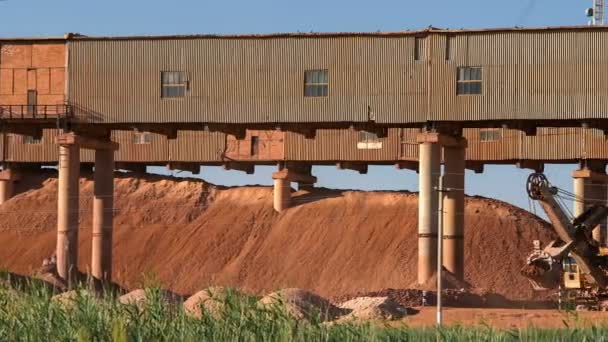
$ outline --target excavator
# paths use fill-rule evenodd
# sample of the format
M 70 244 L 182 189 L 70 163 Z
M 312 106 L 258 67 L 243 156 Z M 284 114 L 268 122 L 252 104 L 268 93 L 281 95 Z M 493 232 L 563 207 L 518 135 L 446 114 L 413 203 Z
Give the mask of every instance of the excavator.
M 559 289 L 561 293 L 565 294 L 565 300 L 579 309 L 599 310 L 606 311 L 608 307 L 608 250 L 602 247 L 593 238 L 592 232 L 594 228 L 608 217 L 608 207 L 604 205 L 594 205 L 589 207 L 579 216 L 571 218 L 563 200 L 567 198 L 578 200 L 573 194 L 551 185 L 545 175 L 541 173 L 533 173 L 528 177 L 526 188 L 529 197 L 538 202 L 546 214 L 555 231 L 558 238 L 550 243 L 542 249 L 539 241 L 535 239 L 533 252 L 528 256 L 525 266 L 521 269 L 521 274 L 528 278 L 534 290 L 542 291 Z

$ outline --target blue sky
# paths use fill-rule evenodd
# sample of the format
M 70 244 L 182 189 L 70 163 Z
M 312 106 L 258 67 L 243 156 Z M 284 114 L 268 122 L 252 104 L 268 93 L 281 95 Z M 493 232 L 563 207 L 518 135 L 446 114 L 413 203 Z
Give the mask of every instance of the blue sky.
M 586 25 L 584 10 L 591 5 L 591 0 L 455 0 L 419 1 L 395 0 L 315 0 L 301 1 L 279 0 L 233 1 L 155 0 L 109 0 L 101 1 L 79 0 L 9 0 L 0 2 L 0 36 L 37 36 L 62 35 L 67 32 L 76 32 L 89 35 L 136 35 L 220 33 L 324 32 L 347 31 L 392 31 L 424 28 L 430 25 L 445 28 L 467 28 L 533 26 Z M 397 170 L 391 167 L 371 167 L 368 176 L 349 171 L 339 171 L 330 167 L 317 167 L 313 172 L 319 179 L 318 186 L 348 189 L 417 190 L 417 177 L 415 172 Z M 466 173 L 467 193 L 499 198 L 527 209 L 529 205 L 524 189 L 525 180 L 530 171 L 517 169 L 513 166 L 488 166 L 483 174 Z M 202 177 L 216 184 L 236 185 L 241 184 L 271 184 L 272 167 L 258 167 L 255 175 L 247 176 L 239 172 L 222 170 L 218 168 L 203 168 Z M 571 173 L 575 165 L 556 165 L 545 168 L 551 182 L 566 189 L 572 189 Z M 165 170 L 155 169 L 159 173 Z

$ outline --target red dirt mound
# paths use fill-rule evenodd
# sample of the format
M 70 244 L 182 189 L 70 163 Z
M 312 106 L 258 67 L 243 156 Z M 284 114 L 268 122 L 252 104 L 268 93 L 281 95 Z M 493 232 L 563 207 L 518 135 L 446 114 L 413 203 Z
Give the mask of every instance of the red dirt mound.
M 415 282 L 417 246 L 417 194 L 405 192 L 369 192 L 316 189 L 309 193 L 296 193 L 297 206 L 280 215 L 272 210 L 272 188 L 265 187 L 219 188 L 198 180 L 146 175 L 117 174 L 115 186 L 114 280 L 128 288 L 139 288 L 142 280 L 152 275 L 166 288 L 184 294 L 190 294 L 212 285 L 230 286 L 257 293 L 265 293 L 280 288 L 296 287 L 306 289 L 325 297 L 332 297 L 359 292 L 379 291 L 386 288 L 405 288 Z M 553 235 L 545 222 L 523 210 L 499 201 L 480 198 L 468 198 L 466 204 L 466 234 L 465 243 L 466 283 L 515 300 L 531 299 L 533 294 L 527 281 L 519 273 L 534 239 L 548 242 Z M 51 171 L 25 177 L 19 187 L 20 194 L 0 207 L 0 267 L 26 275 L 40 266 L 44 258 L 52 254 L 55 242 L 57 180 Z M 80 269 L 85 272 L 90 259 L 92 188 L 90 179 L 82 178 L 81 185 Z

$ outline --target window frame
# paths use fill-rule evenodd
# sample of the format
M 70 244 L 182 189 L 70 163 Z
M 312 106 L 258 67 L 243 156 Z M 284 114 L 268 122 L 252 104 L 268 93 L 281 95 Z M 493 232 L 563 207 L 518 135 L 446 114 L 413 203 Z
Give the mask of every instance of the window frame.
M 502 131 L 500 128 L 483 128 L 479 129 L 479 141 L 483 143 L 487 143 L 496 142 L 502 140 L 503 136 Z
M 160 72 L 160 95 L 161 99 L 178 99 L 186 97 L 189 90 L 189 82 L 187 74 L 185 71 L 166 70 Z M 173 96 L 165 95 L 165 89 L 171 89 L 169 88 L 176 89 L 183 89 L 183 95 Z M 177 74 L 179 81 L 176 83 L 165 83 L 165 74 Z
M 153 138 L 151 133 L 146 131 L 142 131 L 144 132 L 135 132 L 132 138 L 132 141 L 133 145 L 151 145 L 152 143 Z
M 483 66 L 459 66 L 456 70 L 456 96 L 476 96 L 484 94 L 483 79 Z M 460 92 L 460 85 L 479 85 L 479 92 L 470 92 L 470 87 L 468 92 Z M 471 73 L 474 70 L 479 72 L 479 78 L 472 78 Z M 463 78 L 461 80 L 461 74 L 464 74 Z
M 330 85 L 329 69 L 308 69 L 304 71 L 303 94 L 304 98 L 326 98 L 330 96 L 330 90 L 329 83 Z M 308 82 L 308 75 L 314 73 L 324 73 L 326 82 Z M 310 87 L 318 87 L 321 89 L 325 88 L 324 95 L 308 95 L 307 90 Z
M 357 145 L 357 149 L 361 150 L 376 149 L 382 149 L 382 142 L 378 134 L 378 133 L 361 130 L 358 132 Z
M 42 145 L 43 141 L 43 137 L 41 137 L 38 139 L 37 140 L 34 136 L 28 135 L 23 135 L 22 138 L 22 143 L 25 145 Z

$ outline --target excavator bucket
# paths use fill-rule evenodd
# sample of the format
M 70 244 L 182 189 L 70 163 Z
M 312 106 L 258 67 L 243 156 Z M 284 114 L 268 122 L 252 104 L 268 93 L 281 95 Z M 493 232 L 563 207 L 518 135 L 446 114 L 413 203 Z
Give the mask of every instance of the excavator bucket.
M 541 252 L 540 247 L 540 241 L 534 240 L 534 250 L 527 260 L 527 265 L 522 268 L 521 274 L 529 280 L 534 290 L 541 291 L 555 289 L 560 285 L 562 270 L 560 263 L 555 262 L 555 260 L 562 260 L 569 252 L 574 247 L 572 242 L 558 246 L 558 241 L 551 241 Z
M 522 268 L 521 273 L 524 276 L 529 280 L 534 290 L 539 291 L 544 291 L 559 288 L 561 277 L 561 268 L 558 264 L 550 265 L 543 259 L 538 259 L 528 264 Z

